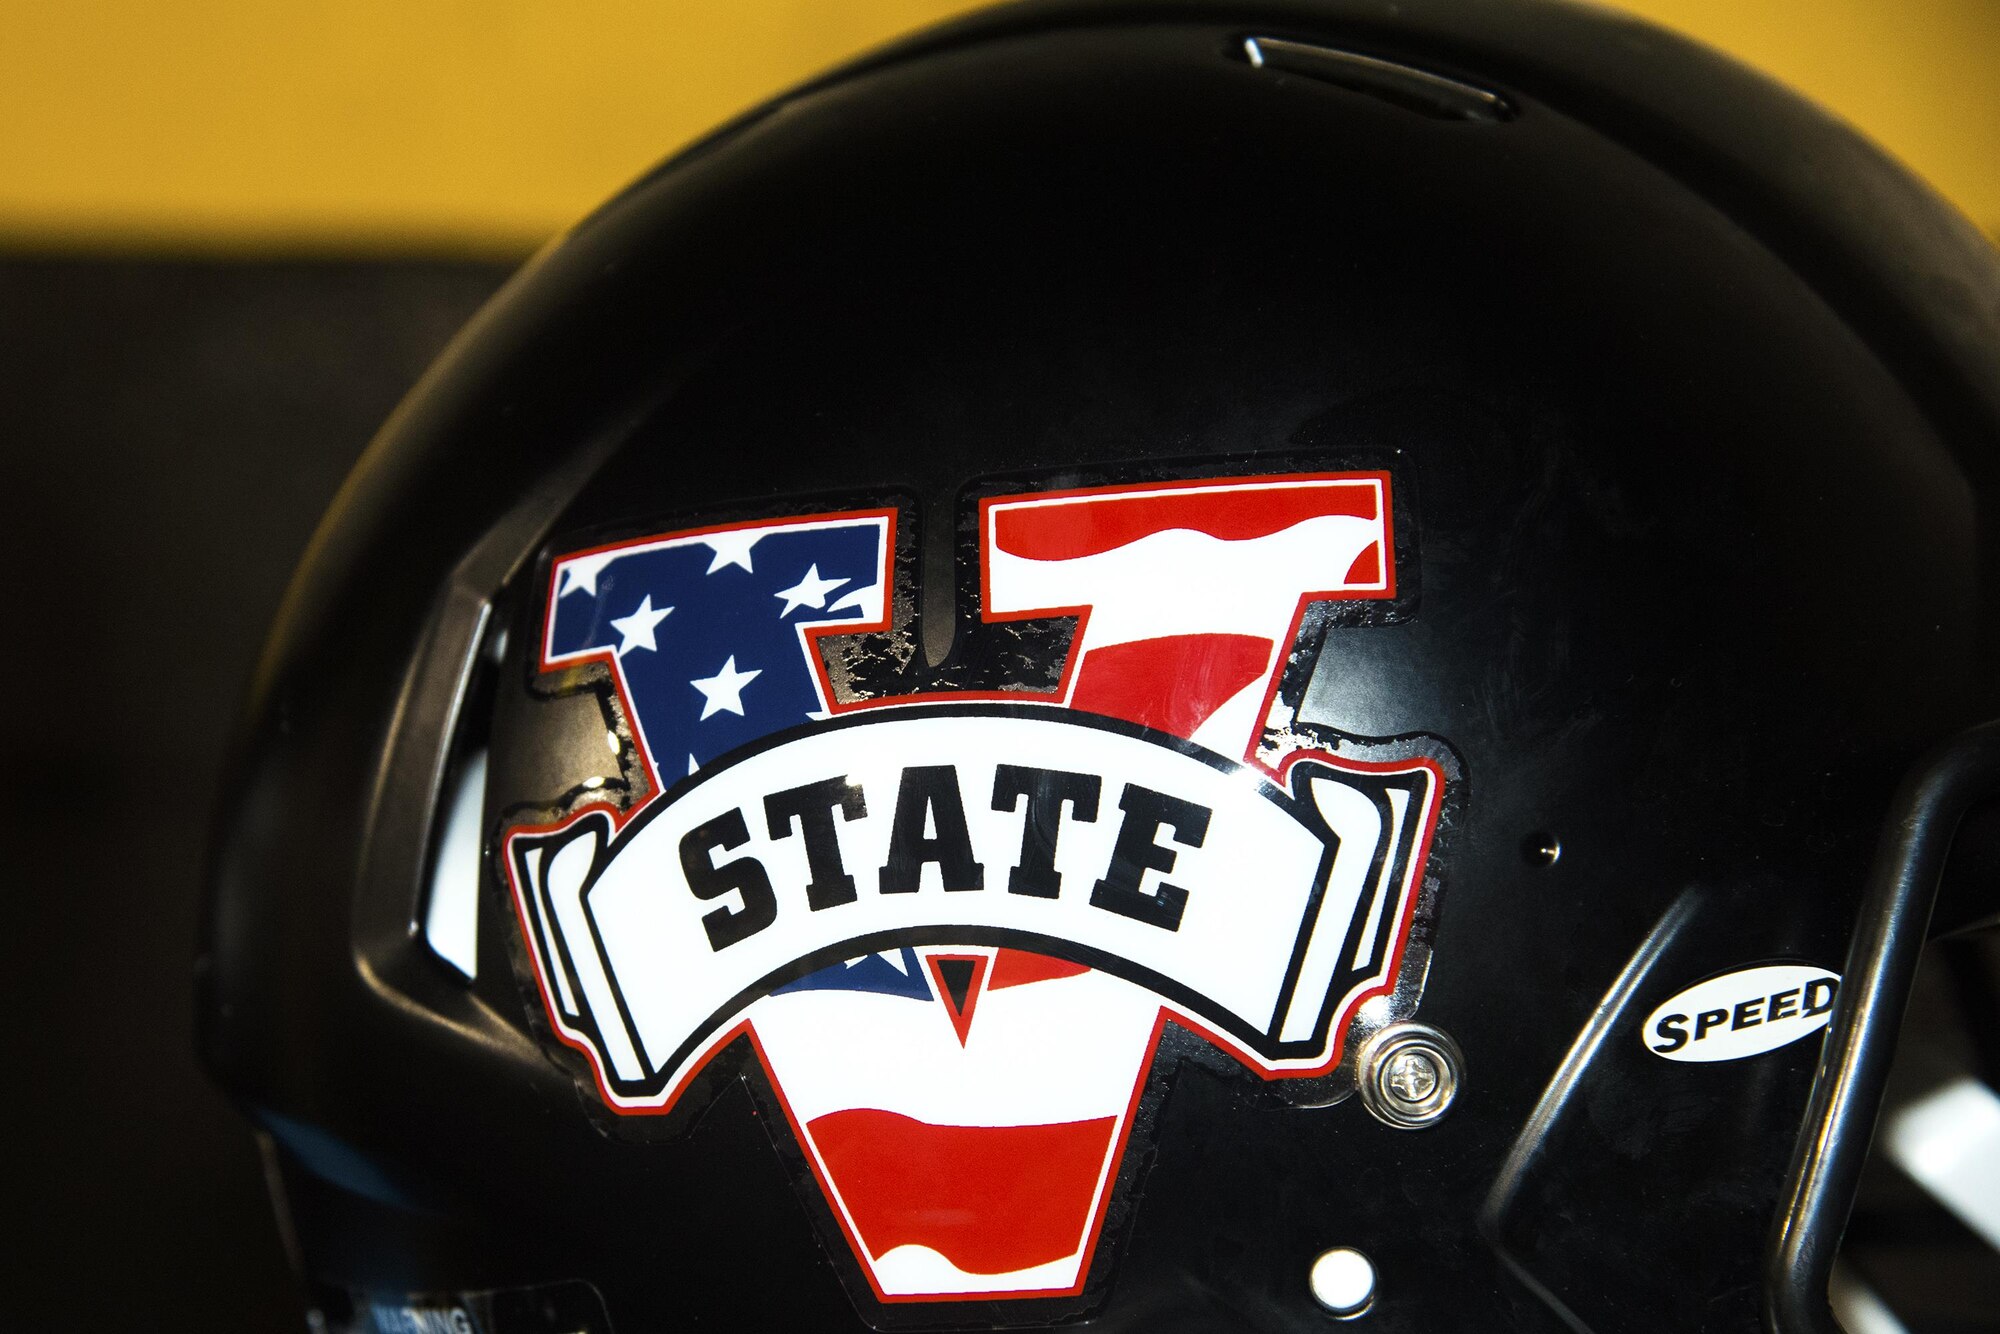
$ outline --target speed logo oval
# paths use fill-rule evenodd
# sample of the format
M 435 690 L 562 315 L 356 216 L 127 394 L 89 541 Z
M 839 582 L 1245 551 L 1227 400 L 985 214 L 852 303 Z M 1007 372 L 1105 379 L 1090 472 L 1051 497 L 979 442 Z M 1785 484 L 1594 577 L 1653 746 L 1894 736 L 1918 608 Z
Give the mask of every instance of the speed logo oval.
M 1679 1062 L 1718 1062 L 1756 1056 L 1819 1032 L 1828 1022 L 1842 980 L 1837 974 L 1812 964 L 1778 963 L 1732 971 L 1688 986 L 1655 1009 L 1644 1022 L 1641 1041 L 1657 1056 Z

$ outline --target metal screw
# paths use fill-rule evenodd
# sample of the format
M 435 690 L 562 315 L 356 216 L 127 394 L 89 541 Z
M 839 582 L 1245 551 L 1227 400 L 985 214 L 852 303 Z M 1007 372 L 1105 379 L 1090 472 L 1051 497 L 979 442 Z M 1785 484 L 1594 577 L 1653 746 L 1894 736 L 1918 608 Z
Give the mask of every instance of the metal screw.
M 1415 1129 L 1429 1126 L 1445 1115 L 1457 1096 L 1463 1060 L 1455 1043 L 1443 1032 L 1417 1023 L 1391 1024 L 1366 1040 L 1358 1057 L 1359 1089 L 1364 1106 L 1381 1121 L 1396 1128 Z
M 1383 1082 L 1387 1088 L 1403 1102 L 1419 1105 L 1439 1084 L 1440 1075 L 1435 1062 L 1424 1052 L 1417 1050 L 1403 1050 L 1389 1060 Z

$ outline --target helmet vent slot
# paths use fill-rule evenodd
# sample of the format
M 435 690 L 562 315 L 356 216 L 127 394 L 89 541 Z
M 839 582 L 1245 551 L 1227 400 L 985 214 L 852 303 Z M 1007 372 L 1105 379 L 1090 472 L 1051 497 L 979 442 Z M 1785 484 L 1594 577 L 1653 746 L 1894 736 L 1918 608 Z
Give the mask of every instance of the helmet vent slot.
M 1250 37 L 1243 39 L 1244 54 L 1253 67 L 1307 77 L 1374 98 L 1428 117 L 1449 120 L 1500 123 L 1515 118 L 1515 107 L 1498 94 L 1452 78 L 1377 57 L 1278 38 Z
M 437 787 L 431 827 L 426 842 L 427 870 L 413 928 L 429 952 L 468 982 L 476 980 L 481 876 L 484 864 L 484 814 L 491 711 L 495 677 L 506 643 L 505 618 L 493 616 L 490 604 L 479 605 L 474 632 L 475 654 L 464 664 L 446 722 L 450 740 Z

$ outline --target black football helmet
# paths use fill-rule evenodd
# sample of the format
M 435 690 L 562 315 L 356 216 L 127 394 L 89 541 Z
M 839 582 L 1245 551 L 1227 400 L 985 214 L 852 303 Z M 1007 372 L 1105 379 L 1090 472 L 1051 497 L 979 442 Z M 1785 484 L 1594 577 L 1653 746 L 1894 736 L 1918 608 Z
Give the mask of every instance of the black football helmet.
M 1884 156 L 1776 87 L 1688 43 L 1614 14 L 1537 3 L 1072 1 L 997 10 L 916 37 L 786 95 L 679 154 L 545 250 L 475 321 L 382 431 L 313 541 L 268 647 L 220 829 L 199 988 L 203 1058 L 255 1124 L 316 1318 L 328 1329 L 574 1332 L 928 1329 L 1535 1331 L 1830 1329 L 1825 1290 L 1941 875 L 1938 931 L 1992 917 L 1990 820 L 1959 826 L 2000 780 L 1995 524 L 2000 517 L 2000 272 L 1984 240 Z

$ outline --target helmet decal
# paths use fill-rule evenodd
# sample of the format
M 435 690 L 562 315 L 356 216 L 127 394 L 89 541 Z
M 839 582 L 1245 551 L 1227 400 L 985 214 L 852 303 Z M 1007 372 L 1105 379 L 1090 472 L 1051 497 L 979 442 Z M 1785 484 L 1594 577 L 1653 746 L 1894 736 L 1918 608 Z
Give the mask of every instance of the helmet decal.
M 602 1102 L 622 1115 L 667 1113 L 718 1051 L 748 1040 L 870 1293 L 881 1302 L 1065 1297 L 1083 1292 L 1164 1033 L 1189 1033 L 1264 1080 L 1340 1080 L 1356 1008 L 1379 996 L 1377 1024 L 1408 1013 L 1422 972 L 1405 957 L 1454 763 L 1433 738 L 1369 741 L 1296 724 L 1293 714 L 1330 607 L 1396 599 L 1397 553 L 1387 473 L 1347 472 L 1176 481 L 989 496 L 977 505 L 978 612 L 983 622 L 1075 618 L 1058 663 L 1021 662 L 992 688 L 895 692 L 836 686 L 827 662 L 843 638 L 891 628 L 899 515 L 884 507 L 661 534 L 562 555 L 550 564 L 539 670 L 603 663 L 651 779 L 651 795 L 629 810 L 594 802 L 505 832 L 503 860 L 531 964 L 556 1035 L 588 1057 Z

